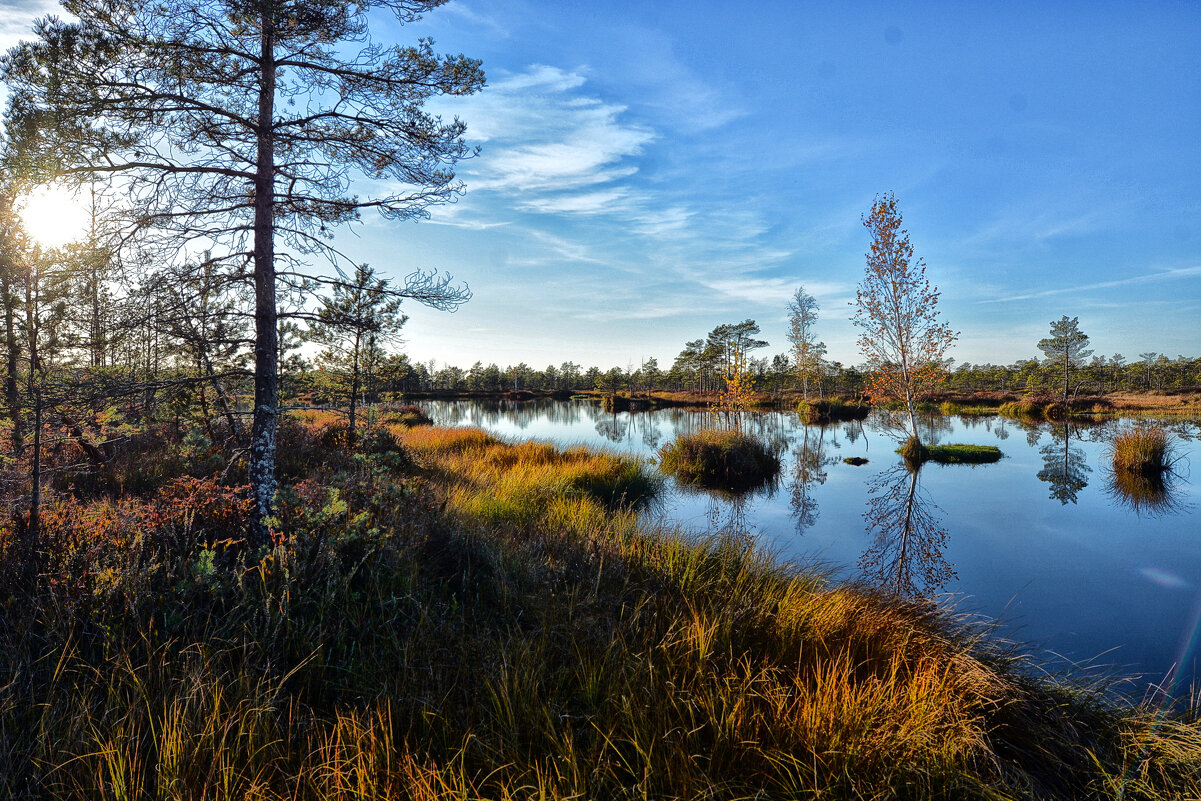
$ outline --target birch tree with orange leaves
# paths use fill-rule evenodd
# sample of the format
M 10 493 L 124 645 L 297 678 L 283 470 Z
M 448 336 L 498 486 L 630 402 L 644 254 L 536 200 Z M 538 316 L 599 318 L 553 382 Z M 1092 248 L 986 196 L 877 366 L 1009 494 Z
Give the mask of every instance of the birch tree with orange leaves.
M 862 331 L 857 342 L 871 370 L 866 391 L 873 404 L 896 400 L 904 405 L 910 434 L 920 445 L 915 408 L 917 400 L 944 379 L 943 362 L 945 355 L 958 336 L 940 317 L 937 305 L 941 293 L 926 280 L 924 260 L 915 257 L 894 195 L 890 192 L 875 199 L 870 214 L 861 220 L 872 235 L 864 279 L 857 289 L 856 311 L 851 321 Z

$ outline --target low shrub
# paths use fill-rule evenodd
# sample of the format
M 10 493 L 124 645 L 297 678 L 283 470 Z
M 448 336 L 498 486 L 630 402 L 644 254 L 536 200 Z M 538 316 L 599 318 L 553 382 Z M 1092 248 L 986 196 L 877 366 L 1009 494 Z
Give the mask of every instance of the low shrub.
M 767 483 L 779 472 L 780 461 L 765 445 L 755 438 L 738 431 L 707 429 L 694 434 L 683 434 L 660 450 L 660 466 L 663 471 L 674 475 L 682 483 L 731 492 L 742 492 Z

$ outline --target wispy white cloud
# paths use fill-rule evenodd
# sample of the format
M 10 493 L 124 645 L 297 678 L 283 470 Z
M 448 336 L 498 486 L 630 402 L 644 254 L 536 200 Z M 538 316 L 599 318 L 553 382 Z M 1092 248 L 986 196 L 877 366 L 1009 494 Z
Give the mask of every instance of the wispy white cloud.
M 62 17 L 69 17 L 54 0 L 3 0 L 0 4 L 0 50 L 5 50 L 16 45 L 23 39 L 31 39 L 34 20 L 54 13 Z
M 762 277 L 742 276 L 735 278 L 704 281 L 704 285 L 727 296 L 738 298 L 766 306 L 778 306 L 782 311 L 799 285 L 803 284 L 808 293 L 823 300 L 826 307 L 837 307 L 848 296 L 848 292 L 853 293 L 853 285 L 840 282 L 817 282 L 803 281 L 791 276 L 775 277 Z
M 624 304 L 620 305 L 611 305 L 573 315 L 579 319 L 600 322 L 608 322 L 642 320 L 653 320 L 668 319 L 687 314 L 694 311 L 695 307 L 678 303 L 670 303 L 666 304 L 657 302 L 653 304 L 634 306 Z
M 508 28 L 498 20 L 477 10 L 474 4 L 466 2 L 457 2 L 448 4 L 439 10 L 439 14 L 455 20 L 455 24 L 460 28 L 470 26 L 486 32 L 492 38 L 510 39 L 511 34 Z
M 586 203 L 563 202 L 564 193 L 616 183 L 635 174 L 639 167 L 632 161 L 655 136 L 651 130 L 622 120 L 626 107 L 579 93 L 586 80 L 582 73 L 537 64 L 525 72 L 501 78 L 476 97 L 456 108 L 470 121 L 469 135 L 484 146 L 482 157 L 463 165 L 462 172 L 474 192 L 496 191 L 520 194 L 523 204 L 531 210 L 578 211 L 588 208 Z
M 677 42 L 670 36 L 660 31 L 647 28 L 618 27 L 613 33 L 624 52 L 636 53 L 638 58 L 626 59 L 620 78 L 628 86 L 636 87 L 643 96 L 646 105 L 655 109 L 657 117 L 669 122 L 673 127 L 690 134 L 711 131 L 749 114 L 737 89 L 723 82 L 716 82 L 710 77 L 702 77 L 677 56 Z
M 583 193 L 560 193 L 517 200 L 516 207 L 524 211 L 551 213 L 596 214 L 614 210 L 629 199 L 631 192 L 622 188 L 611 188 L 595 192 Z
M 1201 276 L 1201 265 L 1182 268 L 1175 268 L 1128 278 L 1046 290 L 978 301 L 981 304 L 1001 303 L 1028 300 L 1065 294 L 1086 292 L 1117 287 L 1176 280 Z
M 656 210 L 649 210 L 641 212 L 633 223 L 632 230 L 641 235 L 652 238 L 663 238 L 675 236 L 687 231 L 690 224 L 696 216 L 696 211 L 678 205 Z
M 513 258 L 510 263 L 530 265 L 546 265 L 553 262 L 586 263 L 601 265 L 610 265 L 612 259 L 596 255 L 589 244 L 565 238 L 544 230 L 533 229 L 528 232 L 531 239 L 543 245 L 544 249 L 539 251 L 539 255 L 533 255 L 522 258 Z
M 1127 218 L 1136 204 L 1133 198 L 1110 199 L 1102 202 L 1090 197 L 1064 197 L 1052 199 L 1044 196 L 1018 206 L 1003 209 L 985 224 L 962 238 L 964 245 L 993 249 L 1002 240 L 1007 246 L 1024 241 L 1037 244 L 1048 243 L 1058 238 L 1080 236 L 1111 226 L 1117 221 Z

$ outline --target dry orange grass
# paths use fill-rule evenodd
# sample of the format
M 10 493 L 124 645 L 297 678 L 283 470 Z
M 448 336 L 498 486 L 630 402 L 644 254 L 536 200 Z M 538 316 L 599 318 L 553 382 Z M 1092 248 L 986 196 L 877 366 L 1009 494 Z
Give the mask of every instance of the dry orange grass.
M 1201 414 L 1201 392 L 1185 392 L 1178 394 L 1131 392 L 1120 392 L 1105 396 L 1113 405 L 1115 410 L 1125 412 L 1150 412 L 1172 414 Z
M 292 410 L 287 413 L 303 423 L 313 428 L 318 428 L 346 422 L 346 415 L 340 412 L 320 409 L 305 409 L 301 410 Z

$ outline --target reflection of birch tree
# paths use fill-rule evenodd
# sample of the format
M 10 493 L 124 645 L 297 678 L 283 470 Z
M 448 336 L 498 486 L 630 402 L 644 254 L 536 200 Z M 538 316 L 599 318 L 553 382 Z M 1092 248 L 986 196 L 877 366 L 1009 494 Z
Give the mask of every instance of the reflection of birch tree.
M 957 574 L 944 555 L 948 533 L 941 525 L 935 513 L 939 509 L 919 489 L 919 470 L 909 470 L 903 463 L 878 475 L 869 486 L 869 499 L 864 516 L 868 530 L 875 538 L 860 559 L 860 568 L 865 575 L 893 594 L 900 596 L 929 596 L 941 590 Z
M 794 450 L 794 460 L 795 464 L 791 486 L 791 506 L 798 534 L 802 533 L 816 522 L 819 513 L 816 501 L 810 493 L 811 485 L 823 485 L 828 477 L 826 468 L 836 462 L 836 457 L 826 456 L 824 439 L 825 429 L 821 429 L 816 438 L 806 427 L 802 440 Z
M 1037 475 L 1038 479 L 1050 484 L 1050 497 L 1059 500 L 1061 504 L 1076 503 L 1078 493 L 1088 485 L 1088 475 L 1091 471 L 1087 464 L 1084 449 L 1071 445 L 1073 430 L 1068 423 L 1052 427 L 1051 431 L 1053 439 L 1050 443 L 1039 448 L 1045 466 Z

